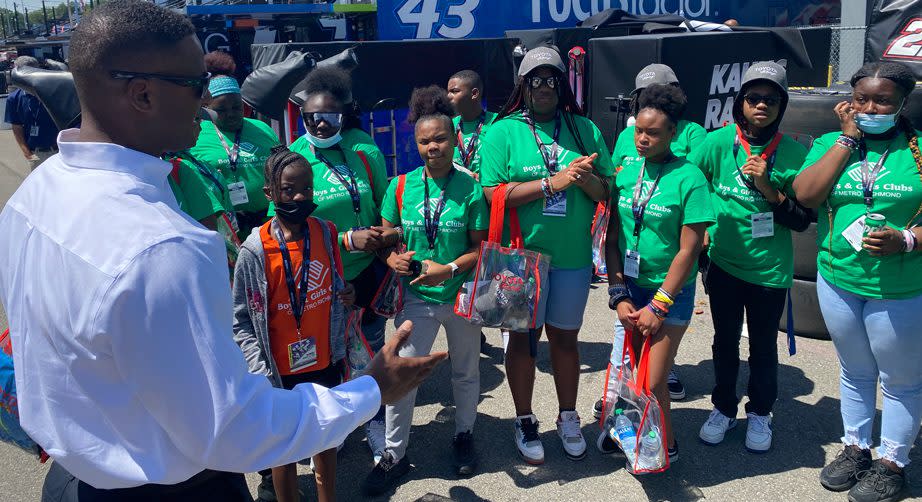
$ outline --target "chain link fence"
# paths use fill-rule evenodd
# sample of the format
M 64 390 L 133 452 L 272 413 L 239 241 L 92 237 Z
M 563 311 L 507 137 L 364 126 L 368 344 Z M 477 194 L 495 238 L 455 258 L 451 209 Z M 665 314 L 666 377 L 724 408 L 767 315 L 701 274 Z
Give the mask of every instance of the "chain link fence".
M 830 26 L 832 33 L 830 51 L 830 82 L 848 81 L 852 74 L 862 66 L 864 58 L 864 49 L 866 26 Z

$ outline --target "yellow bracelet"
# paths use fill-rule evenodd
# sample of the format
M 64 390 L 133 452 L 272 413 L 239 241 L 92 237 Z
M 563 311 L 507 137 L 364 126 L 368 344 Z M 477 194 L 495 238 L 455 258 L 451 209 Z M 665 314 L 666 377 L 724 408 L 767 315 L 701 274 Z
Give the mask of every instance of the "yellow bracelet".
M 654 300 L 658 301 L 666 305 L 667 306 L 672 306 L 674 303 L 674 301 L 661 292 L 657 292 L 654 296 Z

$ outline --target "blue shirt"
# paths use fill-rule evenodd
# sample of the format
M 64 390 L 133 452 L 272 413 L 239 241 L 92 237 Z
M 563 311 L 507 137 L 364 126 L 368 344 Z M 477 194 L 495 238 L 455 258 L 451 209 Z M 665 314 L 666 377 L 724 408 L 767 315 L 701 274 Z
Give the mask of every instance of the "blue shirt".
M 49 114 L 38 98 L 17 88 L 6 99 L 5 122 L 23 127 L 27 145 L 30 150 L 56 148 L 56 139 L 59 131 Z

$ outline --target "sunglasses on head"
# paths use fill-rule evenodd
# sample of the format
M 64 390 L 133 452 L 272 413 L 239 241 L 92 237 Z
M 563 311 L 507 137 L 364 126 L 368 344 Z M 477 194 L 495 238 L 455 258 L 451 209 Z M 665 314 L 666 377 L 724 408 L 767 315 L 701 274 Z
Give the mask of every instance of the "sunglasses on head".
M 557 76 L 542 77 L 534 76 L 527 79 L 529 86 L 533 89 L 537 89 L 544 85 L 545 85 L 551 89 L 555 89 L 559 86 L 560 78 Z
M 116 80 L 151 79 L 155 79 L 165 81 L 179 86 L 192 88 L 199 97 L 203 96 L 207 88 L 211 75 L 208 71 L 197 77 L 188 77 L 151 73 L 120 71 L 110 71 L 110 77 Z
M 781 101 L 780 97 L 776 95 L 762 95 L 753 93 L 749 93 L 744 97 L 745 101 L 751 106 L 756 106 L 760 103 L 764 103 L 770 107 L 778 105 Z
M 321 122 L 326 122 L 331 128 L 341 128 L 342 122 L 343 114 L 334 112 L 313 112 L 315 113 L 302 112 L 302 117 L 306 125 L 312 127 L 316 127 Z

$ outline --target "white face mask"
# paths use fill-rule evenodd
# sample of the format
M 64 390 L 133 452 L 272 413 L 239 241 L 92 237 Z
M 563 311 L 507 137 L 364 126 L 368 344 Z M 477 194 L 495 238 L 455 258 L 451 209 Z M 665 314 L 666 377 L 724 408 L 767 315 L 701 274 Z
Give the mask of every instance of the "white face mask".
M 306 132 L 305 136 L 308 142 L 318 148 L 325 149 L 331 148 L 337 145 L 342 139 L 341 131 L 337 131 L 336 134 L 328 138 L 321 138 L 314 136 L 309 132 Z

